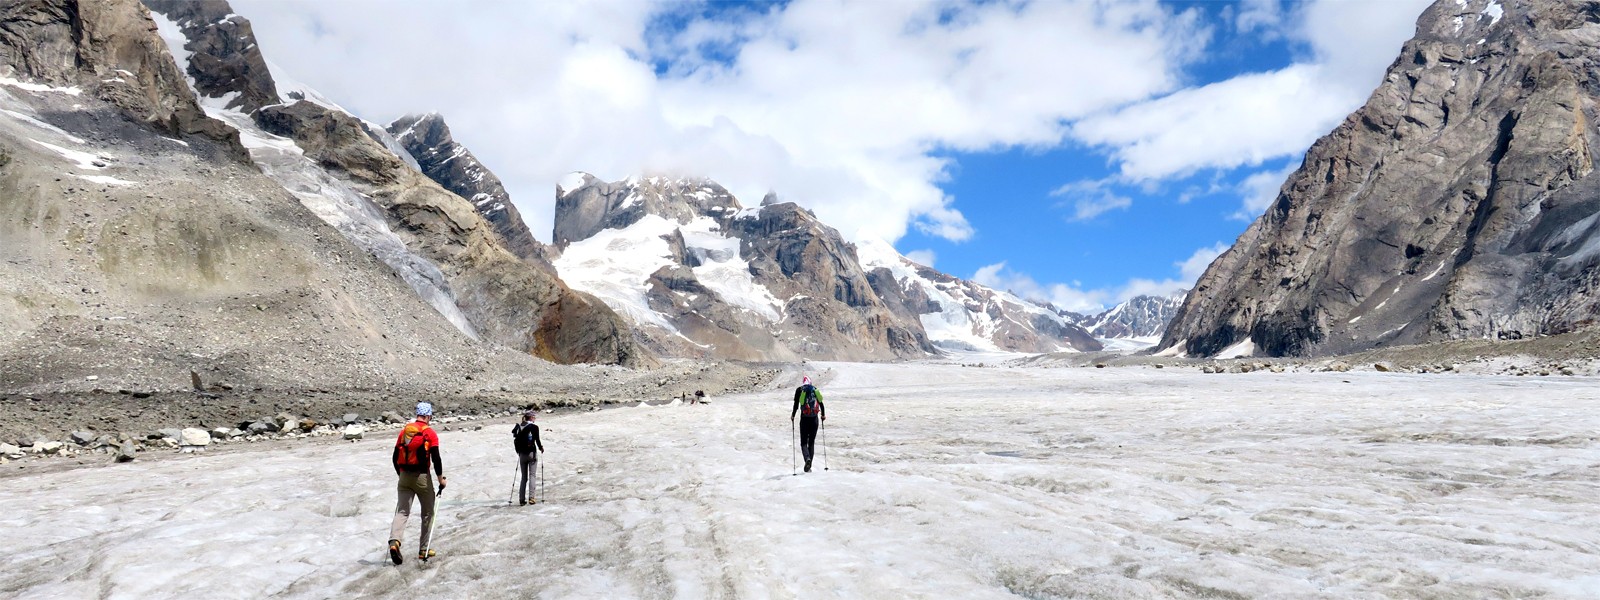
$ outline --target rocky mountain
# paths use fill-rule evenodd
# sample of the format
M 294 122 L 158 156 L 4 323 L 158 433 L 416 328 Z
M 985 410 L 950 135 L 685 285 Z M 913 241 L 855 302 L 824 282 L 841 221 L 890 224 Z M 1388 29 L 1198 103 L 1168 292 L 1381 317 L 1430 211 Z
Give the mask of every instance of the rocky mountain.
M 465 147 L 454 140 L 442 116 L 435 112 L 422 115 L 409 115 L 393 122 L 386 129 L 408 154 L 416 160 L 422 173 L 447 190 L 470 201 L 481 216 L 489 222 L 510 252 L 526 260 L 547 262 L 548 255 L 543 244 L 535 239 L 499 179 Z
M 67 390 L 80 400 L 98 398 L 136 414 L 158 410 L 131 393 L 191 389 L 191 370 L 209 385 L 222 380 L 235 388 L 392 390 L 399 386 L 457 387 L 464 375 L 505 369 L 538 373 L 540 361 L 475 342 L 460 333 L 376 255 L 354 244 L 250 160 L 237 129 L 205 115 L 144 7 L 134 0 L 0 2 L 0 396 Z M 102 413 L 82 413 L 78 422 L 114 430 L 124 424 Z
M 1099 349 L 1093 338 L 1061 318 L 1006 293 L 997 292 L 912 264 L 884 243 L 851 244 L 805 209 L 770 195 L 756 208 L 746 208 L 723 187 L 710 180 L 652 177 L 606 183 L 586 174 L 576 174 L 558 187 L 554 239 L 561 254 L 554 262 L 565 281 L 601 298 L 646 331 L 652 348 L 669 355 L 702 355 L 754 359 L 809 358 L 847 360 L 919 357 L 938 352 L 938 348 L 1040 352 L 1067 349 Z
M 1078 323 L 1096 337 L 1110 339 L 1139 338 L 1161 338 L 1188 293 L 1186 289 L 1168 296 L 1139 295 L 1094 316 L 1084 318 Z
M 150 1 L 153 18 L 176 64 L 194 86 L 192 94 L 207 113 L 242 134 L 251 161 L 347 238 L 385 262 L 422 297 L 467 336 L 561 362 L 645 363 L 652 360 L 639 349 L 625 323 L 600 301 L 567 288 L 546 262 L 522 259 L 506 245 L 509 240 L 469 201 L 420 172 L 421 165 L 388 130 L 357 118 L 313 90 L 273 72 L 250 32 L 249 24 L 220 0 L 195 3 Z
M 1276 200 L 1201 277 L 1160 344 L 1166 350 L 1191 355 L 1298 355 L 1348 352 L 1381 346 L 1466 338 L 1515 339 L 1573 331 L 1594 324 L 1600 304 L 1600 176 L 1595 176 L 1596 110 L 1600 84 L 1600 3 L 1562 0 L 1438 0 L 1419 17 L 1416 32 L 1368 102 L 1309 150 L 1300 169 L 1288 177 Z

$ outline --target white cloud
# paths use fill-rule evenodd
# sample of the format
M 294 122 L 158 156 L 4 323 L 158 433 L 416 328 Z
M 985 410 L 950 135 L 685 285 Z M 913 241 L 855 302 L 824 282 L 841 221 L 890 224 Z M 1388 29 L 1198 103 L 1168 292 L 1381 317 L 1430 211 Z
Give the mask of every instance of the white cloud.
M 972 227 L 938 186 L 948 165 L 931 154 L 938 149 L 979 150 L 1017 146 L 1050 147 L 1061 142 L 1071 121 L 1176 89 L 1180 68 L 1205 39 L 1194 10 L 1175 14 L 1155 0 L 962 3 L 802 0 L 725 21 L 698 20 L 665 32 L 649 29 L 653 14 L 683 5 L 639 2 L 335 2 L 234 0 L 235 9 L 253 21 L 264 53 L 300 79 L 370 120 L 388 120 L 410 112 L 439 110 L 462 141 L 503 179 L 536 236 L 547 239 L 553 219 L 554 185 L 565 173 L 582 169 L 609 181 L 643 173 L 678 172 L 714 177 L 751 205 L 770 189 L 814 209 L 826 222 L 855 226 L 845 234 L 898 240 L 910 227 L 955 241 L 971 237 Z M 669 61 L 665 77 L 656 73 L 656 60 Z
M 1404 42 L 1414 32 L 1414 22 L 1429 0 L 1398 0 L 1382 2 L 1348 2 L 1337 0 L 1317 0 L 1296 4 L 1287 26 L 1294 39 L 1308 44 L 1312 51 L 1306 59 L 1276 71 L 1247 74 L 1204 86 L 1184 89 L 1160 98 L 1139 102 L 1085 119 L 1072 126 L 1072 137 L 1108 151 L 1124 179 L 1137 182 L 1181 177 L 1203 169 L 1233 169 L 1300 153 L 1365 101 Z M 1249 3 L 1242 8 L 1239 25 L 1266 26 L 1272 13 L 1264 7 L 1276 2 Z
M 1235 29 L 1241 33 L 1248 33 L 1260 30 L 1270 30 L 1280 24 L 1282 17 L 1280 0 L 1243 0 L 1239 6 L 1238 14 L 1235 20 Z
M 1129 196 L 1115 194 L 1110 188 L 1110 182 L 1105 180 L 1084 180 L 1063 185 L 1052 191 L 1050 196 L 1066 198 L 1073 208 L 1073 216 L 1071 220 L 1080 221 L 1090 220 L 1099 215 L 1112 210 L 1125 209 L 1133 203 Z
M 931 268 L 935 268 L 936 254 L 932 249 L 923 249 L 907 252 L 902 256 L 918 264 Z

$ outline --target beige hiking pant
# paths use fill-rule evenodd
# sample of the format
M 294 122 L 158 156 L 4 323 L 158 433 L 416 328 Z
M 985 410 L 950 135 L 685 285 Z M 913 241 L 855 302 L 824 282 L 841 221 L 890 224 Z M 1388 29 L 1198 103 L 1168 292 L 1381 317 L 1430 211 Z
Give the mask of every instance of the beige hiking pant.
M 421 527 L 419 550 L 426 550 L 429 546 L 435 509 L 435 494 L 430 474 L 401 473 L 399 477 L 397 510 L 391 526 L 390 539 L 403 540 L 403 531 L 411 510 L 413 498 L 420 500 L 421 508 Z

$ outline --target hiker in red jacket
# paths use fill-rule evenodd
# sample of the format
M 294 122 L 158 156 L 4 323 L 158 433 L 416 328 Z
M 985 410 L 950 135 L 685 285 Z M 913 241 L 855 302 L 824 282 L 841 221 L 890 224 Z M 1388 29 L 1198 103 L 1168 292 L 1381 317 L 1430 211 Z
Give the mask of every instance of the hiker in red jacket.
M 393 455 L 393 465 L 399 478 L 397 510 L 391 526 L 389 544 L 389 554 L 393 564 L 402 564 L 401 541 L 406 521 L 409 517 L 413 498 L 421 501 L 421 526 L 418 559 L 425 561 L 436 554 L 429 547 L 436 502 L 429 468 L 439 479 L 438 491 L 442 493 L 447 484 L 442 468 L 439 436 L 429 425 L 434 409 L 429 402 L 420 402 L 416 408 L 416 419 L 402 428 L 396 442 Z

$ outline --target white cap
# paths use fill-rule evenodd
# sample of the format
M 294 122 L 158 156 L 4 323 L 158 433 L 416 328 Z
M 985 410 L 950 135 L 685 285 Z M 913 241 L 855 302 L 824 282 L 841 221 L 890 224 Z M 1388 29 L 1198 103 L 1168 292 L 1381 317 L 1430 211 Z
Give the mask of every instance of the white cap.
M 432 416 L 433 412 L 433 406 L 428 402 L 418 402 L 415 412 L 417 416 Z

